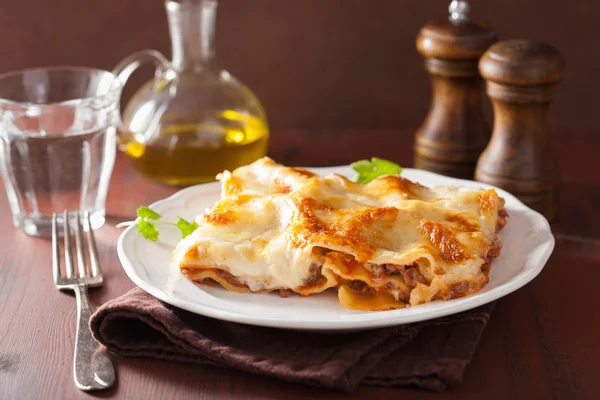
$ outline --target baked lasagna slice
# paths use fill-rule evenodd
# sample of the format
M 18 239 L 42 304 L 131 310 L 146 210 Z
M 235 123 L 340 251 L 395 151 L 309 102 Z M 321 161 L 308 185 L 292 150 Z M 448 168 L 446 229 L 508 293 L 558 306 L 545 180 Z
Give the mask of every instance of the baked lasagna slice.
M 480 291 L 488 281 L 492 258 L 499 255 L 502 242 L 498 232 L 505 224 L 504 202 L 494 190 L 477 190 L 454 187 L 427 188 L 398 176 L 382 176 L 366 184 L 355 183 L 340 175 L 321 177 L 307 170 L 279 165 L 266 157 L 252 164 L 221 175 L 222 189 L 221 200 L 197 219 L 199 228 L 179 243 L 173 258 L 183 274 L 196 283 L 216 282 L 228 290 L 240 292 L 263 292 L 278 291 L 285 296 L 291 292 L 306 296 L 337 287 L 340 302 L 348 308 L 364 310 L 385 310 L 420 304 L 439 299 L 445 300 L 465 296 Z

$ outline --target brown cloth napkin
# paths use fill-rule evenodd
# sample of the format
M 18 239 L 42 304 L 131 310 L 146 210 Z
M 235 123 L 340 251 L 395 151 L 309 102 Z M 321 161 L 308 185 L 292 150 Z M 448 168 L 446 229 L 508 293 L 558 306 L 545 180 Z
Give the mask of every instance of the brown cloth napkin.
M 351 333 L 310 333 L 259 327 L 222 321 L 200 316 L 168 305 L 136 287 L 124 295 L 101 306 L 93 315 L 90 324 L 95 338 L 113 352 L 122 356 L 152 358 L 227 367 L 286 380 L 350 391 L 360 384 L 382 386 L 414 385 L 428 390 L 443 391 L 448 384 L 460 382 L 494 306 L 493 303 L 454 316 L 408 325 Z

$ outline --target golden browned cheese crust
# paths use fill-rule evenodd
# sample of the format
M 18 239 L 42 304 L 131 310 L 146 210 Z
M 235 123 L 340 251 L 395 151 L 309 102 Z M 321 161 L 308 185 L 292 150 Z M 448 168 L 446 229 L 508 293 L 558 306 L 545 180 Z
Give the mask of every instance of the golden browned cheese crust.
M 447 300 L 476 293 L 488 282 L 492 258 L 499 257 L 502 241 L 497 232 L 505 226 L 507 215 L 503 201 L 494 190 L 469 190 L 451 187 L 429 188 L 399 176 L 382 176 L 367 184 L 359 184 L 339 175 L 321 177 L 308 170 L 285 167 L 265 158 L 250 165 L 221 174 L 222 196 L 220 201 L 195 220 L 200 227 L 177 246 L 174 259 L 183 274 L 194 282 L 214 281 L 230 291 L 265 293 L 278 290 L 283 297 L 292 292 L 305 296 L 315 294 L 331 288 L 337 288 L 341 304 L 351 309 L 382 310 L 412 306 L 436 300 Z
M 451 227 L 444 224 L 421 219 L 420 224 L 420 231 L 423 236 L 427 238 L 436 249 L 439 256 L 443 261 L 450 262 L 457 262 L 464 261 L 467 257 L 461 243 L 457 238 Z

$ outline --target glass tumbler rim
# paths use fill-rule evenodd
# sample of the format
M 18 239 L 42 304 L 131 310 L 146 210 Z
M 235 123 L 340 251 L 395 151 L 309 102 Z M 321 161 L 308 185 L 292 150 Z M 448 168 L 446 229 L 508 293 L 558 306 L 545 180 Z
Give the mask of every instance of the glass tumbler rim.
M 35 72 L 47 72 L 86 73 L 90 74 L 97 73 L 104 74 L 112 76 L 112 80 L 110 83 L 110 88 L 104 93 L 95 95 L 83 96 L 66 100 L 41 103 L 11 100 L 0 95 L 0 106 L 6 106 L 28 108 L 34 107 L 41 108 L 58 105 L 71 106 L 79 105 L 83 102 L 89 102 L 113 98 L 119 96 L 123 86 L 119 78 L 113 72 L 99 68 L 81 66 L 63 65 L 57 66 L 45 66 L 26 68 L 5 72 L 0 74 L 0 91 L 2 86 L 3 80 Z

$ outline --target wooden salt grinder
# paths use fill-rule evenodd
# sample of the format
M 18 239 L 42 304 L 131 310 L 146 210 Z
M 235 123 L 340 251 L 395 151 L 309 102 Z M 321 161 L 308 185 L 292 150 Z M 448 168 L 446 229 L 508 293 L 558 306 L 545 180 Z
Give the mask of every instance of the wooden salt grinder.
M 478 71 L 478 62 L 480 57 L 490 45 L 496 41 L 496 34 L 486 25 L 468 20 L 469 7 L 467 1 L 453 1 L 450 5 L 450 15 L 447 21 L 428 22 L 420 31 L 416 41 L 417 49 L 425 58 L 425 68 L 431 74 L 432 90 L 432 98 L 429 113 L 421 126 L 416 133 L 415 142 L 415 167 L 450 176 L 469 179 L 473 179 L 477 159 L 487 144 L 490 137 L 491 130 L 485 122 L 482 109 L 483 83 Z
M 548 220 L 552 220 L 557 214 L 559 174 L 555 158 L 549 146 L 546 124 L 546 115 L 557 90 L 558 83 L 563 77 L 565 69 L 565 61 L 555 48 L 547 44 L 521 40 L 510 40 L 494 44 L 481 58 L 479 66 L 481 75 L 487 80 L 487 92 L 493 103 L 495 118 L 493 133 L 490 142 L 477 163 L 476 180 L 500 187 L 512 193 L 527 205 L 543 214 Z

